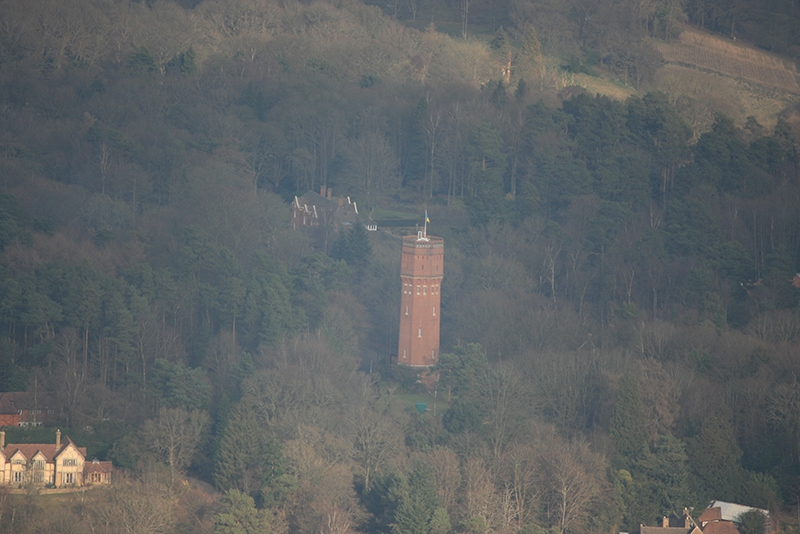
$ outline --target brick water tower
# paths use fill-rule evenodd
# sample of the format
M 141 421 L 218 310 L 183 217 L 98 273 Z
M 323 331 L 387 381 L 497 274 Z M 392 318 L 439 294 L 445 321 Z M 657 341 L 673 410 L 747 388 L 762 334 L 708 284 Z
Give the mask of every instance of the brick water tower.
M 440 330 L 440 290 L 443 273 L 444 246 L 442 237 L 428 236 L 425 230 L 413 235 L 403 237 L 402 246 L 401 271 L 402 291 L 397 361 L 399 365 L 415 367 L 428 367 L 436 364 L 439 356 Z

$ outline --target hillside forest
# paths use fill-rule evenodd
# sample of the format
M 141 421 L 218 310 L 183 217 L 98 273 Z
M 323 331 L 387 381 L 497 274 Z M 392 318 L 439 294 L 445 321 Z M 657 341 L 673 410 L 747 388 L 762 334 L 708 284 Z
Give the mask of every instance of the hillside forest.
M 354 0 L 1 0 L 0 5 L 0 391 L 27 391 L 56 413 L 48 428 L 7 428 L 7 442 L 51 442 L 56 426 L 93 456 L 115 462 L 115 484 L 109 489 L 57 496 L 0 493 L 0 532 L 363 534 L 612 533 L 688 509 L 697 517 L 713 498 L 771 510 L 784 532 L 797 532 L 800 503 L 800 168 L 797 95 L 782 95 L 787 106 L 770 116 L 748 116 L 712 83 L 704 93 L 681 93 L 682 80 L 667 86 L 655 43 L 673 41 L 687 27 L 798 58 L 800 6 L 797 1 L 681 0 L 397 0 L 371 5 Z M 289 225 L 289 202 L 323 186 L 355 200 L 364 219 L 429 218 L 428 232 L 445 238 L 441 353 L 436 384 L 389 363 L 398 336 L 400 235 L 415 228 L 366 231 L 362 225 L 332 230 L 328 240 Z M 598 80 L 624 91 L 625 97 L 598 95 L 577 80 Z

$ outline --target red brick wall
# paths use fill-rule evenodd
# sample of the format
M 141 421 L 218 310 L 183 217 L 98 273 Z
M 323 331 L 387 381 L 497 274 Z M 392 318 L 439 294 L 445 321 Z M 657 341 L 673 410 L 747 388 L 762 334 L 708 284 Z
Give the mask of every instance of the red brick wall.
M 418 367 L 435 365 L 439 355 L 440 329 L 440 292 L 443 275 L 444 248 L 442 238 L 433 236 L 421 239 L 417 236 L 407 236 L 403 238 L 401 265 L 401 279 L 402 285 L 399 339 L 397 360 L 398 364 Z

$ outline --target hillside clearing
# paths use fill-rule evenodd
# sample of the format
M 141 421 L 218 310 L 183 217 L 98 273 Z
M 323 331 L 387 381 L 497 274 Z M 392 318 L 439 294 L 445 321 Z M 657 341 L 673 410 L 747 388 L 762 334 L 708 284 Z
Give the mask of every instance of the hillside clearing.
M 770 87 L 796 94 L 800 93 L 797 70 L 790 62 L 747 45 L 710 35 L 693 28 L 686 28 L 676 43 L 656 42 L 655 46 L 668 63 L 704 70 L 747 81 L 761 86 Z

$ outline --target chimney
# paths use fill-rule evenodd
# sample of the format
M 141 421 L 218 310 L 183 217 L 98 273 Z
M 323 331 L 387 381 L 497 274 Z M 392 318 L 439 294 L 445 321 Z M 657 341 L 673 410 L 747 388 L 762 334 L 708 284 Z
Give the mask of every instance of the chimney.
M 324 185 L 323 184 L 320 188 L 320 196 L 325 197 L 326 197 L 326 186 Z
M 57 449 L 60 448 L 61 440 L 61 433 L 60 429 L 56 431 L 56 447 Z
M 4 449 L 5 445 L 5 431 L 0 431 L 0 450 Z
M 332 195 L 332 190 L 333 189 L 329 188 L 327 190 L 327 198 L 330 199 L 331 199 Z
M 662 516 L 662 527 L 664 528 L 668 528 L 669 526 L 669 518 L 665 516 Z

